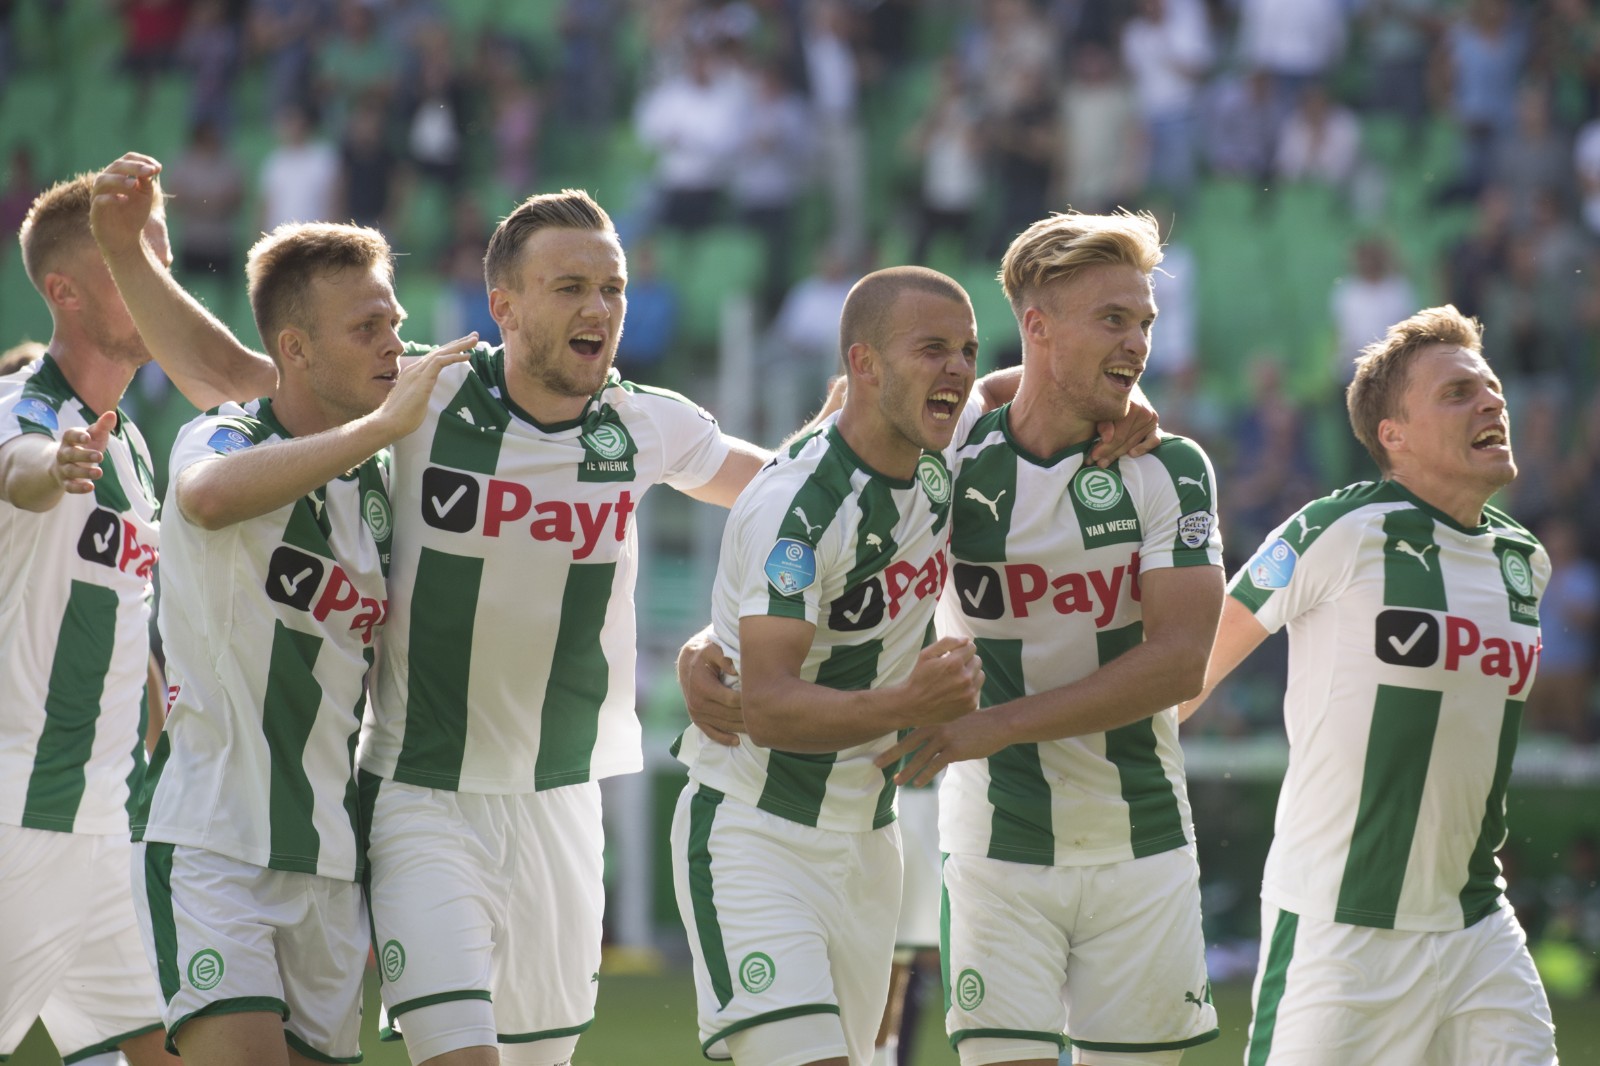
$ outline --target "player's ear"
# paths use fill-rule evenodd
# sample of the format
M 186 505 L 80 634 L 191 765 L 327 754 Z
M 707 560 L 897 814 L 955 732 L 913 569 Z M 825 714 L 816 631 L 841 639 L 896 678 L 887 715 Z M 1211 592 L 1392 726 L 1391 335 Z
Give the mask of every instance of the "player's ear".
M 488 297 L 491 316 L 500 327 L 503 333 L 514 331 L 517 325 L 515 312 L 509 294 L 503 289 L 497 287 L 489 289 Z
M 1022 333 L 1026 338 L 1035 342 L 1042 342 L 1048 339 L 1050 330 L 1050 320 L 1043 310 L 1036 306 L 1030 306 L 1024 311 L 1021 323 Z
M 878 354 L 872 346 L 861 341 L 851 345 L 845 355 L 845 360 L 848 377 L 875 385 L 879 384 Z
M 277 346 L 278 362 L 283 366 L 294 366 L 303 369 L 307 361 L 309 345 L 307 336 L 296 327 L 290 326 L 280 329 L 277 335 Z
M 1394 419 L 1385 419 L 1380 422 L 1377 432 L 1378 441 L 1385 450 L 1392 452 L 1402 450 L 1405 445 L 1406 436 L 1404 423 Z
M 43 281 L 43 295 L 50 306 L 64 310 L 80 310 L 82 306 L 82 298 L 76 282 L 67 274 L 53 271 L 45 274 Z

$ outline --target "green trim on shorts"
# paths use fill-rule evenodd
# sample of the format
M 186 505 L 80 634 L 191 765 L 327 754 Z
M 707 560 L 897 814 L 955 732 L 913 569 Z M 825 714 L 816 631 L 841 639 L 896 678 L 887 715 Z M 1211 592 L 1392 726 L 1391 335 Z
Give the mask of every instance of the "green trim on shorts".
M 1279 1007 L 1286 989 L 1286 975 L 1293 958 L 1298 925 L 1298 914 L 1280 909 L 1264 963 L 1261 983 L 1253 1015 L 1254 1020 L 1246 1055 L 1246 1066 L 1264 1066 L 1270 1054 Z
M 162 1029 L 162 1023 L 158 1021 L 146 1026 L 118 1035 L 69 1055 L 62 1056 L 63 1066 L 70 1066 L 92 1056 L 118 1051 L 121 1043 Z M 6 1061 L 10 1056 L 0 1055 L 0 1062 Z
M 156 974 L 164 1004 L 169 1004 L 181 988 L 177 959 L 177 934 L 171 892 L 171 880 L 174 846 L 169 843 L 145 841 L 144 846 L 144 889 L 151 918 L 152 934 L 156 956 Z
M 839 1006 L 832 1004 L 809 1004 L 775 1010 L 751 1017 L 724 1028 L 702 1043 L 701 1047 L 704 1057 L 716 1061 L 729 1061 L 725 1059 L 714 1059 L 709 1052 L 710 1046 L 730 1035 L 765 1024 L 802 1016 L 821 1014 L 840 1015 Z
M 962 1041 L 969 1038 L 1009 1038 L 1052 1043 L 1059 1049 L 1065 1050 L 1068 1042 L 1063 1034 L 1035 1031 L 993 1028 L 975 1028 L 955 1031 L 948 1039 L 953 1049 Z
M 713 993 L 721 1008 L 726 1008 L 734 997 L 732 975 L 721 931 L 715 895 L 710 839 L 717 811 L 725 795 L 719 791 L 701 784 L 689 799 L 689 825 L 686 855 L 690 899 L 696 934 L 700 944 L 702 961 L 707 971 Z
M 281 1019 L 287 1020 L 290 1012 L 285 1001 L 272 997 L 236 997 L 212 1002 L 181 1018 L 167 1028 L 165 1047 L 169 1053 L 182 1056 L 175 1042 L 175 1036 L 182 1026 L 191 1020 L 199 1017 L 234 1013 L 269 1012 L 278 1014 Z
M 286 1028 L 284 1032 L 287 1044 L 292 1049 L 304 1057 L 317 1062 L 332 1064 L 349 1064 L 360 1063 L 363 1059 L 363 1055 L 359 1050 L 354 1057 L 337 1057 L 328 1055 L 313 1048 L 304 1040 Z
M 491 993 L 486 990 L 463 990 L 460 991 L 437 993 L 408 1000 L 388 1007 L 388 1015 L 393 1018 L 412 1010 L 441 1003 L 468 1000 L 480 1000 L 492 1003 Z
M 581 1034 L 586 1031 L 593 1025 L 594 1017 L 576 1026 L 530 1033 L 518 1034 L 497 1034 L 497 1042 L 502 1043 L 529 1043 L 542 1040 L 555 1039 Z
M 1169 1042 L 1141 1043 L 1129 1043 L 1086 1041 L 1068 1038 L 1067 1044 L 1087 1050 L 1134 1053 L 1186 1049 L 1217 1039 L 1220 1034 L 1220 1028 L 1215 1028 L 1208 1032 L 1185 1040 Z

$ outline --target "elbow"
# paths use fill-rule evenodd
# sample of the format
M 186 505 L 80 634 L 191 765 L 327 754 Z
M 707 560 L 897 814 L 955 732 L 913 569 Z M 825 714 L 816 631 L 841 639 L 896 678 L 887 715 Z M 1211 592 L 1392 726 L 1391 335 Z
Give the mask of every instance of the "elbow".
M 218 494 L 192 489 L 180 492 L 178 498 L 179 509 L 185 519 L 194 526 L 207 531 L 217 531 L 231 525 L 235 520 Z
M 1185 654 L 1180 662 L 1176 663 L 1173 675 L 1172 703 L 1186 703 L 1195 699 L 1204 691 L 1209 654 L 1208 649 L 1192 653 Z

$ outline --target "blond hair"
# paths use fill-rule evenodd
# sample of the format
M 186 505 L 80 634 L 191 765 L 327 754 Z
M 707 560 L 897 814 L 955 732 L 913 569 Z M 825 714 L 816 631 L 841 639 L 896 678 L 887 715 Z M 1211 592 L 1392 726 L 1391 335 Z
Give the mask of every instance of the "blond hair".
M 1032 224 L 1014 239 L 1004 256 L 998 278 L 1019 320 L 1026 304 L 1037 297 L 1038 292 L 1049 283 L 1070 278 L 1085 268 L 1106 264 L 1130 265 L 1148 276 L 1163 259 L 1158 223 L 1152 213 L 1121 210 L 1113 214 L 1095 215 L 1077 212 L 1055 213 Z
M 246 268 L 249 300 L 256 324 L 268 354 L 277 362 L 275 336 L 288 325 L 314 330 L 308 297 L 315 278 L 347 268 L 369 270 L 382 263 L 392 286 L 393 266 L 391 249 L 383 235 L 375 229 L 345 223 L 285 223 L 258 241 L 249 251 Z
M 1405 417 L 1404 398 L 1409 383 L 1411 368 L 1422 349 L 1438 344 L 1481 352 L 1482 327 L 1477 319 L 1464 315 L 1453 304 L 1425 309 L 1390 327 L 1383 338 L 1366 346 L 1356 359 L 1355 375 L 1345 394 L 1352 430 L 1385 476 L 1391 471 L 1390 461 L 1379 439 L 1379 427 L 1384 420 Z
M 34 287 L 43 295 L 43 277 L 61 267 L 64 260 L 81 249 L 93 247 L 93 236 L 90 227 L 90 207 L 95 173 L 85 172 L 53 184 L 34 199 L 18 234 L 25 270 Z

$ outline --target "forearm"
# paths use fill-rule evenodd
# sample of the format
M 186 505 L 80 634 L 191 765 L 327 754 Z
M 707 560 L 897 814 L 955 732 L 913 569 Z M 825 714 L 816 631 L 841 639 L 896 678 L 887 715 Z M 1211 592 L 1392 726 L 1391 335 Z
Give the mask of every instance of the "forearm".
M 369 458 L 393 439 L 375 413 L 309 437 L 292 439 L 264 447 L 255 447 L 197 463 L 185 469 L 179 478 L 177 500 L 184 517 L 203 528 L 215 530 L 277 510 L 316 490 Z
M 0 499 L 20 509 L 38 513 L 49 511 L 59 503 L 65 493 L 62 483 L 53 475 L 56 443 L 48 437 L 30 434 L 14 439 L 0 454 Z
M 229 400 L 240 402 L 273 392 L 278 380 L 271 359 L 244 346 L 229 329 L 178 284 L 169 271 L 158 264 L 142 241 L 136 249 L 101 250 L 116 284 L 148 349 L 183 395 L 200 410 L 207 410 Z
M 1138 645 L 1079 681 L 992 707 L 987 713 L 994 728 L 1001 731 L 1006 744 L 1038 743 L 1108 731 L 1145 719 L 1196 695 L 1203 683 L 1207 649 L 1185 640 L 1168 646 L 1148 642 Z
M 874 741 L 911 725 L 912 708 L 906 705 L 901 686 L 862 690 L 837 690 L 793 677 L 774 678 L 753 690 L 747 681 L 742 691 L 745 720 L 750 738 L 762 747 L 803 754 L 835 752 Z

